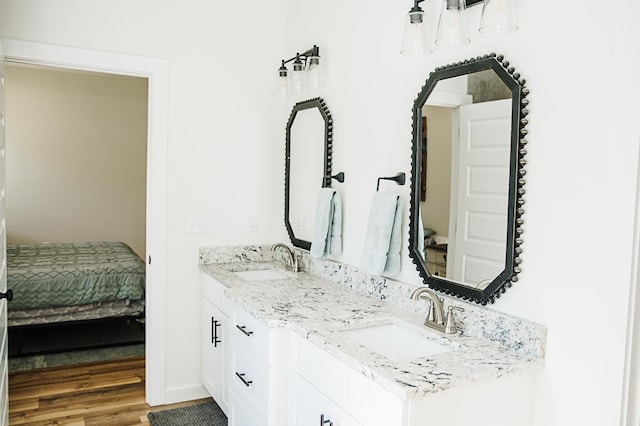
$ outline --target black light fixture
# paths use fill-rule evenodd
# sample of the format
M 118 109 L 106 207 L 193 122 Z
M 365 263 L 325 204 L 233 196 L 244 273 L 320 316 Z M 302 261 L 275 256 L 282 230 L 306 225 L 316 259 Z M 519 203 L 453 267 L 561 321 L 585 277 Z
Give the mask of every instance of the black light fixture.
M 434 44 L 441 46 L 461 46 L 470 42 L 466 8 L 479 4 L 483 4 L 483 8 L 479 27 L 479 31 L 486 34 L 504 34 L 517 31 L 519 27 L 516 9 L 516 0 L 437 0 L 442 4 L 437 28 L 435 32 L 435 39 L 431 36 L 434 32 L 426 23 L 426 16 L 420 5 L 424 0 L 414 0 L 414 4 L 407 16 L 402 46 L 401 53 L 410 56 L 419 56 L 432 53 Z
M 321 82 L 320 71 L 320 62 L 319 47 L 316 45 L 302 53 L 298 53 L 290 59 L 281 61 L 281 65 L 278 71 L 275 93 L 278 96 L 285 97 L 290 95 L 303 93 L 307 89 L 320 87 Z M 293 61 L 291 74 L 285 65 Z

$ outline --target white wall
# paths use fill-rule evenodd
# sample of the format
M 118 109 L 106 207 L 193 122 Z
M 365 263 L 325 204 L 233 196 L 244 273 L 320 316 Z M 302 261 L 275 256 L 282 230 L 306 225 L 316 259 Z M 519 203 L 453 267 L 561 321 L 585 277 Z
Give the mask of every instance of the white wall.
M 9 243 L 67 242 L 110 240 L 125 241 L 141 258 L 145 256 L 146 154 L 147 128 L 147 79 L 21 66 L 6 66 L 6 107 L 8 111 L 7 148 L 7 238 Z
M 168 136 L 168 225 L 166 335 L 168 346 L 167 389 L 174 394 L 200 387 L 200 290 L 197 248 L 202 245 L 261 243 L 287 239 L 283 223 L 284 125 L 272 111 L 271 83 L 280 61 L 279 49 L 284 39 L 284 0 L 263 1 L 221 1 L 189 0 L 180 2 L 143 0 L 134 2 L 119 0 L 85 2 L 80 0 L 61 0 L 53 2 L 29 0 L 19 2 L 0 0 L 0 37 L 154 57 L 168 58 L 170 63 Z M 192 217 L 212 219 L 213 232 L 206 234 L 187 234 L 187 222 Z M 249 232 L 250 215 L 255 217 L 259 227 L 258 232 Z
M 631 73 L 639 68 L 637 43 L 640 31 L 630 17 L 638 15 L 638 5 L 631 1 L 596 2 L 519 1 L 521 30 L 509 37 L 496 38 L 473 33 L 471 45 L 453 50 L 441 50 L 426 59 L 405 58 L 398 56 L 405 16 L 412 3 L 408 0 L 392 2 L 292 0 L 288 2 L 287 42 L 290 52 L 316 42 L 321 48 L 332 82 L 322 94 L 334 116 L 334 170 L 345 170 L 346 182 L 340 186 L 345 204 L 343 261 L 358 265 L 369 203 L 376 176 L 410 170 L 411 104 L 433 68 L 493 51 L 504 54 L 528 82 L 530 103 L 524 260 L 520 281 L 491 308 L 538 322 L 548 327 L 548 349 L 546 365 L 538 381 L 535 425 L 618 425 L 623 366 L 625 320 L 629 280 L 634 190 L 639 128 L 638 83 Z M 420 284 L 405 250 L 401 280 Z M 480 7 L 470 9 L 470 22 L 478 22 Z M 426 0 L 427 11 L 441 2 Z M 408 187 L 400 189 L 408 202 Z
M 398 53 L 409 0 L 392 2 L 295 0 L 272 2 L 151 2 L 60 0 L 56 2 L 0 0 L 0 36 L 168 58 L 171 62 L 169 137 L 169 230 L 167 336 L 170 345 L 168 383 L 175 388 L 198 383 L 197 324 L 198 320 L 197 247 L 201 244 L 268 242 L 285 238 L 282 207 L 284 127 L 293 102 L 269 98 L 272 72 L 280 59 L 318 43 L 328 72 L 328 86 L 315 95 L 322 94 L 334 118 L 334 171 L 345 171 L 347 181 L 339 186 L 344 202 L 344 262 L 358 265 L 369 204 L 378 176 L 410 171 L 411 105 L 433 67 L 493 51 L 504 53 L 527 80 L 531 93 L 524 264 L 520 282 L 492 308 L 545 324 L 549 330 L 547 364 L 538 382 L 535 425 L 616 425 L 619 413 L 630 262 L 634 189 L 638 143 L 638 55 L 637 42 L 640 30 L 632 18 L 640 15 L 636 1 L 618 0 L 612 4 L 593 0 L 580 3 L 520 0 L 521 31 L 503 39 L 474 34 L 471 45 L 420 59 L 400 57 Z M 216 221 L 213 234 L 185 235 L 185 218 L 192 212 L 210 212 Z M 420 284 L 404 247 L 401 280 Z M 247 220 L 259 205 L 260 231 L 248 233 Z M 242 28 L 236 13 L 245 10 L 248 20 Z M 470 9 L 471 21 L 476 23 L 480 9 Z M 408 186 L 399 189 L 408 201 Z M 428 10 L 438 2 L 427 0 Z

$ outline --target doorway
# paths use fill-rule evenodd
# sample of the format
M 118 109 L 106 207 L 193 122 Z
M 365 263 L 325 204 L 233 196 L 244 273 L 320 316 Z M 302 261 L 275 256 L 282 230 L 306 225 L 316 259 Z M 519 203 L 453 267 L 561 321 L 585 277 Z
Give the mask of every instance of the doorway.
M 148 104 L 146 202 L 146 252 L 144 256 L 146 263 L 146 317 L 147 323 L 145 328 L 146 390 L 146 400 L 149 405 L 161 405 L 166 403 L 166 341 L 164 336 L 165 324 L 164 308 L 165 304 L 166 274 L 167 151 L 168 79 L 168 61 L 164 59 L 114 53 L 66 47 L 8 39 L 1 40 L 8 64 L 18 64 L 37 65 L 69 70 L 88 71 L 126 76 L 141 77 L 148 79 Z
M 144 327 L 142 303 L 120 305 L 115 301 L 126 297 L 143 297 L 145 242 L 146 170 L 148 98 L 147 79 L 143 78 L 29 65 L 6 64 L 6 108 L 10 111 L 6 151 L 6 180 L 9 190 L 6 198 L 7 236 L 12 288 L 16 297 L 10 305 L 9 338 L 10 370 L 49 365 L 65 359 L 59 355 L 45 358 L 41 355 L 63 351 L 100 348 L 107 358 L 109 354 L 132 353 L 132 348 L 124 345 L 137 345 L 135 353 L 143 354 Z M 37 251 L 40 267 L 45 268 L 45 260 L 53 256 L 64 264 L 61 254 L 53 254 L 54 246 L 74 254 L 74 264 L 87 272 L 83 286 L 74 293 L 86 295 L 77 300 L 56 291 L 43 300 L 56 299 L 54 305 L 72 305 L 64 309 L 51 309 L 49 303 L 35 300 L 16 275 L 31 270 L 29 262 L 21 262 L 23 252 L 19 247 Z M 43 295 L 54 289 L 63 289 L 65 269 L 57 270 L 53 261 L 47 267 L 47 280 L 31 275 L 29 286 Z M 122 268 L 110 273 L 105 272 L 106 265 L 117 266 L 115 252 L 129 255 L 132 270 Z M 126 290 L 128 279 L 138 284 L 136 293 Z M 94 308 L 82 307 L 89 300 L 102 302 Z M 21 317 L 21 311 L 34 318 L 27 325 Z M 94 351 L 86 353 L 87 359 L 101 359 Z M 89 271 L 99 275 L 103 280 L 91 281 Z M 72 324 L 60 325 L 76 318 L 83 320 Z M 82 359 L 77 351 L 73 359 Z

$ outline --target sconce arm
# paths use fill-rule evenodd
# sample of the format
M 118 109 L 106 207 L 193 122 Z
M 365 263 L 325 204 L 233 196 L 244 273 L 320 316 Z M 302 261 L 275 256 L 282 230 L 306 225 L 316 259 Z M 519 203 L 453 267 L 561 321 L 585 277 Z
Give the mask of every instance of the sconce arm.
M 313 47 L 301 53 L 297 53 L 296 55 L 291 58 L 287 60 L 282 60 L 282 67 L 288 63 L 289 63 L 297 59 L 302 59 L 306 61 L 306 59 L 310 56 L 319 56 L 319 48 L 316 44 Z M 425 1 L 423 0 L 418 0 L 421 1 Z

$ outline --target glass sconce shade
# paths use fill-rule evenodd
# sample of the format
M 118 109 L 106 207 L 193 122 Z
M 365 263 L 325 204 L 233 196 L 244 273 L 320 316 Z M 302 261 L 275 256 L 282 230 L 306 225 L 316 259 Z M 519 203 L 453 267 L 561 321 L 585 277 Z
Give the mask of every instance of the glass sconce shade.
M 282 66 L 278 70 L 278 74 L 275 81 L 274 90 L 274 96 L 281 97 L 287 97 L 289 93 L 289 80 L 288 71 L 284 64 L 284 60 Z
M 409 56 L 421 56 L 433 53 L 433 44 L 429 30 L 424 21 L 424 13 L 421 9 L 415 10 L 415 8 L 408 13 L 404 32 L 401 54 Z
M 515 0 L 484 0 L 483 8 L 480 22 L 479 31 L 488 34 L 504 34 L 514 32 L 519 29 Z
M 313 55 L 309 56 L 307 62 L 306 79 L 305 83 L 308 87 L 313 88 L 317 88 L 321 86 L 321 79 L 320 56 Z
M 292 72 L 291 77 L 290 89 L 292 93 L 297 95 L 303 93 L 304 75 L 304 65 L 300 59 L 297 57 L 293 64 L 293 68 Z
M 443 4 L 440 15 L 435 41 L 436 44 L 442 46 L 461 46 L 470 43 L 469 29 L 467 16 L 465 12 L 466 6 L 465 0 L 443 0 Z

